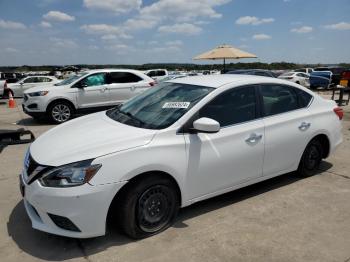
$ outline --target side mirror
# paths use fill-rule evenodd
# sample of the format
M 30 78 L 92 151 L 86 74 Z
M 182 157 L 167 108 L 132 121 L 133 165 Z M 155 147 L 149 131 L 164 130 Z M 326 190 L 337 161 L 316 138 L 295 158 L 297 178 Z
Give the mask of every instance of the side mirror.
M 79 83 L 75 84 L 75 87 L 83 89 L 83 88 L 87 87 L 87 84 L 83 82 L 77 82 Z
M 209 133 L 216 133 L 220 131 L 220 123 L 215 120 L 208 118 L 203 117 L 193 122 L 193 130 L 198 132 Z

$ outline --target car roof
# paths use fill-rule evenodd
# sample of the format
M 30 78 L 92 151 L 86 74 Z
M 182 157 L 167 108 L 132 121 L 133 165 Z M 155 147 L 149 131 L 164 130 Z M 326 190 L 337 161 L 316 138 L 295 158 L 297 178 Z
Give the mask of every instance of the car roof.
M 142 72 L 138 70 L 130 69 L 123 69 L 108 68 L 104 69 L 94 69 L 86 71 L 82 71 L 81 73 L 86 73 L 84 72 L 91 73 L 95 73 L 112 72 L 126 72 L 142 74 Z
M 180 78 L 178 78 L 171 80 L 165 82 L 193 85 L 204 86 L 216 88 L 229 84 L 233 84 L 238 83 L 243 85 L 245 81 L 247 84 L 258 83 L 282 83 L 286 84 L 286 81 L 275 78 L 261 76 L 249 75 L 224 74 L 223 74 L 219 75 L 207 75 L 195 76 Z

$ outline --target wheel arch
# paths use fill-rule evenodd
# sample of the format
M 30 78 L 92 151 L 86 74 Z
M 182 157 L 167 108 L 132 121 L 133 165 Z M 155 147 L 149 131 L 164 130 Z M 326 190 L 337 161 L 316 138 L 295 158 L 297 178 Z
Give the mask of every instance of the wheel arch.
M 152 176 L 166 178 L 170 181 L 172 182 L 179 198 L 180 207 L 182 202 L 183 198 L 182 192 L 179 184 L 177 180 L 172 175 L 167 172 L 162 171 L 158 170 L 151 170 L 153 171 L 149 171 L 141 173 L 129 179 L 127 183 L 119 190 L 118 191 L 112 200 L 109 206 L 106 218 L 106 226 L 113 213 L 114 207 L 117 207 L 120 200 L 125 192 L 131 188 L 135 183 L 141 180 L 146 176 Z
M 322 145 L 323 153 L 322 157 L 323 159 L 328 157 L 330 152 L 331 145 L 330 144 L 330 140 L 328 136 L 326 134 L 322 133 L 320 134 L 318 134 L 311 139 L 310 141 L 315 140 L 317 139 Z
M 49 108 L 55 103 L 60 102 L 65 102 L 70 104 L 74 111 L 76 110 L 76 108 L 73 102 L 68 99 L 64 98 L 57 98 L 49 102 L 46 108 L 46 112 L 48 112 Z

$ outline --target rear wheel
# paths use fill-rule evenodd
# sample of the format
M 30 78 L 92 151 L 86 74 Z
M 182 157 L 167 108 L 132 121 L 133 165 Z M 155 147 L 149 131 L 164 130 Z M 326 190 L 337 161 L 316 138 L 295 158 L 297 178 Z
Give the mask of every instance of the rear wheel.
M 71 105 L 67 102 L 63 101 L 57 101 L 50 105 L 47 111 L 48 116 L 50 120 L 54 123 L 59 124 L 67 121 L 71 119 L 73 115 L 73 109 Z
M 168 228 L 173 222 L 177 214 L 179 207 L 179 197 L 174 185 L 169 179 L 155 176 L 150 176 L 136 182 L 127 189 L 120 200 L 119 210 L 115 211 L 119 213 L 119 224 L 122 230 L 130 237 L 136 239 L 144 238 L 158 233 Z
M 314 138 L 307 146 L 304 152 L 300 162 L 299 164 L 298 171 L 299 175 L 306 177 L 316 174 L 322 160 L 323 153 L 323 149 L 322 145 L 319 140 L 315 139 Z

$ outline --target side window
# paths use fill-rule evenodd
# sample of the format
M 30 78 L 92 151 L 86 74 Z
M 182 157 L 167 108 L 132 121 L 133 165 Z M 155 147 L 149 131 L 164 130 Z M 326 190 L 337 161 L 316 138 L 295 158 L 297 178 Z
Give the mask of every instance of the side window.
M 38 78 L 32 77 L 26 79 L 22 82 L 25 83 L 34 83 L 38 82 L 37 79 Z
M 87 87 L 94 86 L 104 85 L 105 83 L 105 73 L 99 73 L 91 75 L 90 75 L 85 78 L 82 80 L 83 82 Z
M 51 82 L 52 80 L 52 79 L 45 77 L 41 77 L 40 80 L 40 82 Z
M 158 70 L 157 72 L 157 76 L 165 76 L 166 74 L 164 70 Z
M 157 76 L 156 73 L 156 71 L 150 71 L 146 74 L 150 77 L 154 77 Z
M 252 120 L 256 118 L 256 105 L 255 86 L 245 86 L 243 87 L 234 88 L 219 95 L 202 108 L 199 112 L 199 118 L 205 117 L 211 118 L 219 122 L 222 127 L 240 123 Z
M 308 106 L 312 98 L 312 95 L 299 89 L 295 89 L 296 92 L 298 96 L 299 108 L 303 108 Z
M 116 83 L 134 83 L 143 80 L 142 78 L 132 73 L 126 72 L 112 72 L 108 74 L 108 82 L 109 84 Z
M 261 93 L 263 100 L 264 115 L 269 116 L 286 112 L 294 110 L 299 108 L 298 103 L 298 99 L 297 95 L 293 89 L 293 88 L 287 86 L 277 85 L 261 85 Z

